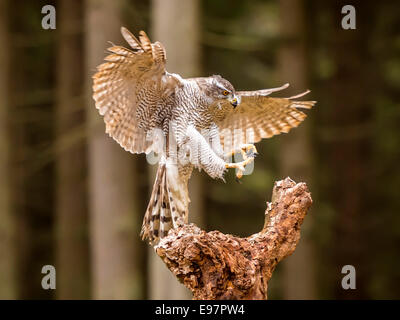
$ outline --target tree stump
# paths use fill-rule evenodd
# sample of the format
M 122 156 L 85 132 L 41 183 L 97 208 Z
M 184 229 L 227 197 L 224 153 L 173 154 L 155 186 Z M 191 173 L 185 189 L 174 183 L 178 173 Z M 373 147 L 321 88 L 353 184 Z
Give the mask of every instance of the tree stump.
M 246 238 L 242 238 L 216 231 L 206 232 L 192 224 L 171 230 L 166 238 L 164 238 L 155 246 L 155 250 L 170 270 L 193 294 L 193 299 L 208 299 L 212 300 L 229 299 L 239 300 L 244 299 L 267 299 L 267 292 L 268 282 L 277 264 L 283 259 L 293 253 L 300 238 L 300 227 L 308 210 L 312 203 L 311 196 L 305 183 L 295 183 L 290 177 L 275 183 L 272 195 L 272 202 L 267 203 L 264 226 L 261 231 Z

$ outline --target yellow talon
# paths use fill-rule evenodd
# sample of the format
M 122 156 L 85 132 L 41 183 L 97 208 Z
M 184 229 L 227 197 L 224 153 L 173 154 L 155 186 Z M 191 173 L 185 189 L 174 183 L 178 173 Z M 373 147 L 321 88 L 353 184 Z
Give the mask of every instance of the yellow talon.
M 250 162 L 254 161 L 254 156 L 257 155 L 257 151 L 256 147 L 252 144 L 244 144 L 240 149 L 241 154 L 243 159 L 243 161 L 236 163 L 226 163 L 226 168 L 233 168 L 237 169 L 237 171 L 236 175 L 238 179 L 241 179 L 245 170 L 245 166 L 249 164 Z M 229 157 L 233 155 L 237 152 L 237 150 L 233 150 L 229 153 L 228 153 L 227 157 Z M 249 156 L 248 154 L 251 150 L 251 155 Z
M 241 179 L 245 170 L 245 168 L 250 162 L 254 161 L 254 159 L 253 157 L 249 157 L 242 161 L 237 163 L 226 163 L 225 166 L 227 168 L 234 168 L 238 170 L 236 174 L 237 179 Z
M 258 153 L 256 147 L 252 144 L 247 144 L 243 145 L 241 149 L 242 151 L 242 155 L 245 154 L 246 154 L 246 158 L 248 157 L 248 153 L 251 151 L 253 155 L 257 155 Z
M 249 157 L 248 154 L 250 150 L 254 156 L 258 154 L 256 147 L 252 144 L 245 144 L 241 146 L 240 150 L 234 150 L 230 151 L 227 155 L 227 157 L 230 157 L 237 153 L 239 151 L 240 151 L 243 158 L 245 160 Z

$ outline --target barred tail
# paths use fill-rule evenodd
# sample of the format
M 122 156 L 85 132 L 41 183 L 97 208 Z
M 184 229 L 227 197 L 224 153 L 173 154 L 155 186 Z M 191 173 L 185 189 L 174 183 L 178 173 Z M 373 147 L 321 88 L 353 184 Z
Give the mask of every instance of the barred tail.
M 178 169 L 175 165 L 171 164 L 167 162 L 160 162 L 157 172 L 155 181 L 150 199 L 144 218 L 141 231 L 141 236 L 143 240 L 147 239 L 152 244 L 158 243 L 159 239 L 167 236 L 169 230 L 184 225 L 188 220 L 188 208 L 189 200 L 187 186 L 187 180 L 183 182 L 178 173 Z

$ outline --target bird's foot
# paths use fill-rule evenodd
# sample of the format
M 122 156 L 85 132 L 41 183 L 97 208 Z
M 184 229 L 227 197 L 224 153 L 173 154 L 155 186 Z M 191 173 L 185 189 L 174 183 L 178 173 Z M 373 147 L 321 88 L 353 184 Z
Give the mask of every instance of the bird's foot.
M 254 144 L 244 144 L 241 148 L 241 152 L 244 159 L 246 159 L 249 157 L 253 158 L 258 155 L 257 149 L 256 148 Z
M 240 162 L 236 163 L 226 163 L 225 166 L 227 168 L 233 168 L 237 169 L 236 176 L 238 179 L 242 178 L 246 166 L 253 161 L 254 161 L 254 157 L 247 157 L 246 155 L 246 159 Z
M 241 146 L 240 150 L 243 160 L 243 161 L 236 163 L 226 163 L 226 168 L 233 168 L 237 169 L 237 171 L 236 175 L 237 179 L 241 179 L 245 170 L 246 165 L 247 165 L 253 161 L 255 157 L 258 153 L 256 147 L 252 144 L 245 144 Z M 232 150 L 228 155 L 229 157 L 235 154 L 237 150 Z
M 256 147 L 252 144 L 245 144 L 241 146 L 240 150 L 233 150 L 228 153 L 226 157 L 229 158 L 235 154 L 239 151 L 240 151 L 243 158 L 245 160 L 250 157 L 253 158 L 258 155 L 258 153 Z

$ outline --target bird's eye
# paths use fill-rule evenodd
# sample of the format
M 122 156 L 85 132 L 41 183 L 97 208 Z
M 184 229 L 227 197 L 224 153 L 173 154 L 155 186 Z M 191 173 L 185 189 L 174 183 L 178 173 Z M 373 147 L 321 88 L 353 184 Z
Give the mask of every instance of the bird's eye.
M 226 96 L 230 93 L 226 90 L 225 90 L 221 93 L 225 96 Z

